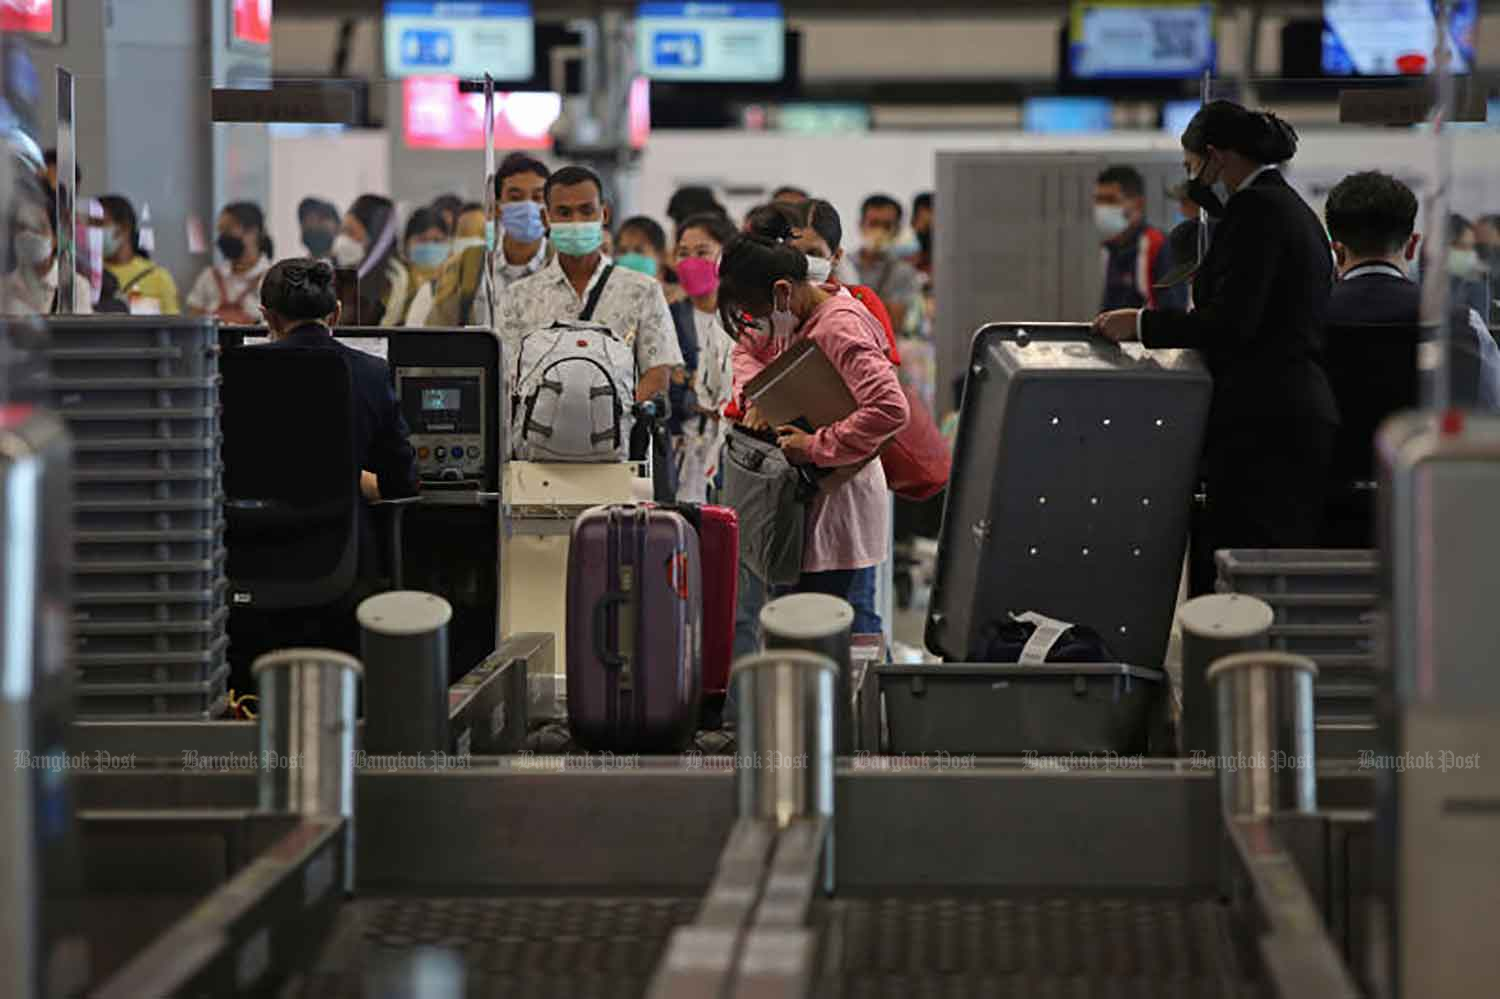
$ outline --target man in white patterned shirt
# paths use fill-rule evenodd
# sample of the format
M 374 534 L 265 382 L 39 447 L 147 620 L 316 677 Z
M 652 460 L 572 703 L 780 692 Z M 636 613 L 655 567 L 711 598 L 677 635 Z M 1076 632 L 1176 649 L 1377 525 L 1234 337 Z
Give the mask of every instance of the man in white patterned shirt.
M 590 321 L 610 328 L 622 341 L 633 348 L 636 364 L 636 400 L 666 394 L 672 370 L 683 364 L 674 324 L 658 281 L 643 274 L 613 265 L 601 250 L 602 230 L 610 218 L 599 177 L 586 167 L 567 166 L 550 175 L 545 187 L 545 217 L 556 256 L 539 271 L 512 284 L 498 296 L 495 330 L 503 339 L 508 356 L 515 356 L 522 336 L 558 321 L 577 321 L 596 285 L 609 274 Z

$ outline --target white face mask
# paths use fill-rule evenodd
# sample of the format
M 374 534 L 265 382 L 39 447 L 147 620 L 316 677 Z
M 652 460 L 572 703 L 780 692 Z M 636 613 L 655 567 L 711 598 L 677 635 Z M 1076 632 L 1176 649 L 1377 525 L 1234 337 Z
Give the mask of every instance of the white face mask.
M 831 259 L 809 256 L 807 260 L 808 280 L 816 284 L 823 284 L 829 282 L 832 272 L 832 263 Z
M 1476 249 L 1468 249 L 1450 248 L 1448 262 L 1448 270 L 1452 276 L 1465 280 L 1476 280 L 1484 275 L 1486 271 Z
M 1128 228 L 1130 224 L 1123 206 L 1110 204 L 1095 204 L 1093 210 L 1095 226 L 1101 238 L 1107 241 L 1116 238 Z
M 339 233 L 335 239 L 330 252 L 335 263 L 341 267 L 356 267 L 364 260 L 365 249 L 357 240 L 345 233 Z

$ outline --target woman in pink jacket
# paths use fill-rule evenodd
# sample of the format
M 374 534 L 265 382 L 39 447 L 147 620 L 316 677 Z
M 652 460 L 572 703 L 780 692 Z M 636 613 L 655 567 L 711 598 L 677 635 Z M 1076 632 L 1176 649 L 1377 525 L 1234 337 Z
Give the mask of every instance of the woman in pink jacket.
M 842 288 L 809 282 L 806 256 L 785 242 L 745 233 L 726 245 L 721 258 L 719 300 L 726 328 L 737 340 L 733 353 L 733 394 L 748 430 L 767 430 L 767 424 L 744 398 L 744 385 L 799 338 L 810 338 L 840 373 L 857 406 L 848 417 L 809 434 L 788 425 L 774 428 L 788 461 L 854 473 L 844 483 L 819 495 L 808 512 L 801 580 L 791 591 L 828 593 L 846 599 L 863 593 L 855 607 L 855 633 L 880 633 L 883 624 L 872 603 L 873 586 L 856 587 L 861 574 L 871 574 L 889 556 L 889 496 L 878 452 L 908 421 L 908 407 L 894 367 L 887 356 L 885 332 L 866 308 Z

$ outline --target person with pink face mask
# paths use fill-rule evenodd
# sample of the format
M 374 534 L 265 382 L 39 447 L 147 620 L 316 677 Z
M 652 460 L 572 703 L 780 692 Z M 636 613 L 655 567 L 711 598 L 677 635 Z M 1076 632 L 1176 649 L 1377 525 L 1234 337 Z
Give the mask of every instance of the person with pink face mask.
M 684 372 L 681 392 L 673 391 L 674 415 L 680 419 L 678 501 L 703 503 L 719 473 L 719 461 L 725 436 L 724 409 L 732 397 L 733 374 L 732 357 L 734 342 L 723 327 L 718 310 L 718 267 L 723 248 L 737 233 L 732 223 L 722 215 L 707 213 L 686 218 L 676 232 L 676 273 L 685 298 L 671 307 L 681 337 L 690 333 L 695 344 L 696 364 Z M 684 358 L 692 357 L 685 345 Z

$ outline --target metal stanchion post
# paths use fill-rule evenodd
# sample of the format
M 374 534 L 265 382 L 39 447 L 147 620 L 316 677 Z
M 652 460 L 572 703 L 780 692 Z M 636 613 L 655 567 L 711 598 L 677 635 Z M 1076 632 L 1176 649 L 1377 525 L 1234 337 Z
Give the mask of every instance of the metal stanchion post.
M 815 593 L 791 594 L 771 601 L 761 611 L 760 622 L 767 650 L 800 649 L 820 654 L 833 661 L 838 670 L 835 703 L 835 748 L 837 753 L 847 755 L 853 752 L 853 695 L 851 675 L 851 642 L 854 611 L 847 602 L 837 597 Z
M 365 599 L 355 613 L 361 629 L 361 653 L 365 671 L 365 723 L 364 748 L 370 753 L 449 753 L 448 679 L 449 675 L 447 627 L 452 617 L 451 605 L 441 597 L 417 591 L 392 591 Z
M 345 892 L 354 891 L 354 760 L 358 685 L 363 672 L 359 661 L 343 653 L 324 649 L 288 649 L 262 655 L 251 668 L 258 684 L 260 765 L 258 779 L 260 810 L 344 818 L 346 824 Z
M 1177 613 L 1182 635 L 1182 716 L 1179 727 L 1179 741 L 1183 756 L 1213 753 L 1217 744 L 1214 727 L 1215 710 L 1207 679 L 1208 670 L 1214 662 L 1233 653 L 1266 649 L 1274 612 L 1266 603 L 1253 597 L 1236 594 L 1218 594 L 1195 598 L 1183 604 Z
M 796 818 L 827 817 L 828 838 L 825 850 L 825 889 L 831 892 L 833 883 L 832 834 L 834 807 L 834 727 L 838 666 L 827 656 L 800 650 L 777 650 L 743 658 L 735 664 L 731 680 L 739 710 L 738 745 L 736 759 L 736 799 L 738 816 L 770 819 L 783 827 Z
M 1317 807 L 1314 732 L 1314 680 L 1318 672 L 1314 662 L 1304 657 L 1278 652 L 1247 652 L 1221 658 L 1208 670 L 1208 682 L 1214 689 L 1217 707 L 1220 803 L 1226 816 L 1262 818 L 1281 813 L 1315 814 Z

